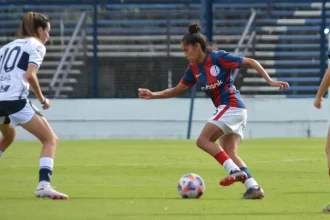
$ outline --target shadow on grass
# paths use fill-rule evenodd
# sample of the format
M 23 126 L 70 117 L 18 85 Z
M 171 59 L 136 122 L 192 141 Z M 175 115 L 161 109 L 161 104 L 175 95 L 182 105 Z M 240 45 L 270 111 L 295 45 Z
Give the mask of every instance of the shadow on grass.
M 324 213 L 320 212 L 268 212 L 258 213 L 254 212 L 230 213 L 212 212 L 214 213 L 207 212 L 209 213 L 159 213 L 149 214 L 133 213 L 113 214 L 108 215 L 111 216 L 116 217 L 123 216 L 127 216 L 125 217 L 132 216 L 139 216 L 143 217 L 158 216 L 179 216 L 177 217 L 183 216 L 187 217 L 188 216 L 198 216 L 202 217 L 211 216 L 223 216 L 221 217 L 230 216 L 237 216 L 241 217 L 248 216 L 280 216 L 278 217 L 285 216 L 291 216 L 312 215 L 325 215 Z
M 103 200 L 124 201 L 137 201 L 142 200 L 140 201 L 147 200 L 157 200 L 161 201 L 162 200 L 166 201 L 166 200 L 187 201 L 194 201 L 198 202 L 207 201 L 232 201 L 243 200 L 239 198 L 227 199 L 229 198 L 209 198 L 189 199 L 185 199 L 178 197 L 121 197 L 101 196 L 72 196 L 70 197 L 69 197 L 68 201 L 73 200 L 77 201 L 78 200 Z M 33 201 L 34 200 L 52 200 L 49 198 L 38 198 L 31 196 L 2 196 L 4 197 L 0 197 L 0 201 L 3 200 L 5 201 L 12 200 Z
M 306 195 L 306 194 L 313 195 L 320 194 L 324 195 L 330 193 L 327 191 L 301 191 L 297 192 L 282 192 L 277 194 L 292 195 L 301 195 L 299 194 Z
M 129 201 L 136 200 L 168 200 L 187 201 L 220 201 L 227 200 L 225 201 L 232 200 L 239 200 L 237 199 L 219 198 L 209 198 L 191 199 L 185 199 L 178 197 L 110 197 L 112 196 L 104 197 L 100 196 L 100 197 L 83 196 L 79 196 L 77 197 L 72 197 L 69 199 L 76 200 L 81 200 L 79 199 L 86 200 L 125 200 Z

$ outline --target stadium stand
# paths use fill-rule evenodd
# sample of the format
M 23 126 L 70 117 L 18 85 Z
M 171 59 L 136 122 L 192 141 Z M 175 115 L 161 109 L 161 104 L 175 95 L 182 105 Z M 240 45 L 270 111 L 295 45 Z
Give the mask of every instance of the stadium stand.
M 187 64 L 181 51 L 180 40 L 191 21 L 200 21 L 200 4 L 196 3 L 186 4 L 181 3 L 169 4 L 143 4 L 104 4 L 98 6 L 98 52 L 100 97 L 136 97 L 136 88 L 144 86 L 154 90 L 164 89 L 169 85 L 168 78 L 169 68 L 173 74 L 170 81 L 174 83 L 178 82 L 182 75 Z M 309 97 L 315 94 L 320 78 L 320 43 L 321 3 L 303 3 L 299 4 L 277 3 L 221 3 L 217 0 L 214 4 L 213 39 L 218 48 L 233 52 L 249 18 L 252 8 L 256 10 L 257 14 L 254 27 L 257 33 L 254 44 L 250 49 L 247 56 L 256 58 L 275 79 L 287 81 L 291 84 L 291 88 L 281 94 L 290 97 Z M 13 39 L 18 30 L 19 20 L 29 10 L 40 11 L 49 15 L 52 21 L 51 40 L 48 46 L 46 59 L 40 71 L 42 89 L 47 93 L 50 82 L 82 12 L 86 11 L 88 15 L 85 26 L 87 35 L 84 47 L 75 61 L 61 91 L 62 97 L 88 97 L 90 93 L 90 85 L 92 68 L 93 46 L 93 28 L 92 5 L 80 5 L 25 5 L 1 6 L 0 23 L 3 33 L 0 39 L 0 43 L 4 44 Z M 252 70 L 244 71 L 238 87 L 243 95 L 270 95 L 279 94 L 277 90 L 267 86 L 265 82 Z M 326 8 L 330 8 L 330 4 L 326 4 Z M 203 96 L 201 92 L 197 95 Z

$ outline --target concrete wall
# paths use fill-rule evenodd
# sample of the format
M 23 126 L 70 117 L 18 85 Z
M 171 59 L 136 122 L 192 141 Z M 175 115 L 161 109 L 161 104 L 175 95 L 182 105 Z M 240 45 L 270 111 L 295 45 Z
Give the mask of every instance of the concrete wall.
M 93 99 L 52 100 L 52 106 L 48 111 L 41 111 L 49 121 L 52 127 L 60 139 L 97 139 L 101 138 L 128 139 L 140 139 L 145 138 L 166 139 L 170 138 L 175 139 L 184 139 L 187 133 L 190 99 L 175 98 L 175 99 L 154 100 L 126 99 Z M 284 137 L 325 137 L 327 133 L 329 113 L 327 100 L 324 101 L 324 106 L 322 110 L 318 110 L 313 107 L 313 99 L 262 98 L 244 98 L 248 111 L 248 123 L 245 132 L 245 138 Z M 213 113 L 215 109 L 210 100 L 202 98 L 195 100 L 192 129 L 192 139 L 196 139 L 206 121 Z M 35 139 L 30 135 L 18 127 L 17 139 L 24 140 Z M 37 108 L 41 106 L 36 103 Z M 37 103 L 35 100 L 31 101 Z

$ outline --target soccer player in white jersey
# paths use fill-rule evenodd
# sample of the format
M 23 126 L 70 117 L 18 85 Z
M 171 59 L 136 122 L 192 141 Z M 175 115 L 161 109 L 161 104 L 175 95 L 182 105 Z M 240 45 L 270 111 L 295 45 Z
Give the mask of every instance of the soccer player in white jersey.
M 323 97 L 330 85 L 330 65 L 324 75 L 320 85 L 317 92 L 316 97 L 314 101 L 314 105 L 316 108 L 321 109 L 322 105 Z M 328 174 L 330 178 L 330 127 L 329 125 L 327 140 L 326 147 L 325 151 L 326 150 L 328 165 Z M 328 57 L 330 60 L 330 50 L 328 53 Z
M 49 39 L 50 25 L 48 17 L 40 13 L 28 12 L 22 21 L 20 33 L 20 38 L 13 41 L 7 44 L 0 49 L 0 128 L 2 135 L 0 142 L 0 157 L 11 144 L 15 137 L 15 127 L 20 126 L 40 140 L 43 145 L 40 156 L 39 182 L 35 191 L 36 197 L 48 197 L 54 199 L 67 199 L 68 196 L 53 189 L 50 184 L 54 162 L 55 151 L 58 143 L 58 139 L 46 120 L 32 104 L 28 99 L 28 92 L 30 86 L 41 104 L 43 109 L 45 110 L 50 108 L 50 101 L 44 97 L 39 85 L 37 74 L 46 52 L 45 44 Z

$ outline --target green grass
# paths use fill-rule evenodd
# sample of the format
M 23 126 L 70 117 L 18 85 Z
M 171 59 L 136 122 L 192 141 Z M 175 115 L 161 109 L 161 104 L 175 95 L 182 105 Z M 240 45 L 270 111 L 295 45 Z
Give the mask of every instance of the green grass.
M 240 148 L 240 155 L 248 165 L 250 170 L 265 192 L 264 200 L 249 201 L 240 199 L 241 194 L 245 192 L 244 184 L 237 183 L 229 187 L 219 187 L 219 180 L 228 173 L 212 158 L 197 148 L 193 141 L 155 140 L 124 140 L 62 141 L 58 149 L 52 183 L 60 191 L 69 194 L 70 199 L 66 201 L 55 201 L 47 199 L 36 199 L 33 194 L 38 180 L 38 172 L 40 144 L 36 142 L 16 142 L 3 156 L 0 160 L 0 220 L 33 220 L 37 219 L 44 220 L 69 220 L 139 219 L 144 220 L 153 219 L 204 219 L 268 219 L 309 219 L 329 219 L 328 214 L 322 213 L 322 207 L 329 202 L 330 181 L 327 175 L 327 167 L 324 149 L 325 139 L 260 139 L 244 141 Z M 195 200 L 186 200 L 179 197 L 176 184 L 181 176 L 192 171 L 202 176 L 206 184 L 206 190 L 202 198 Z

